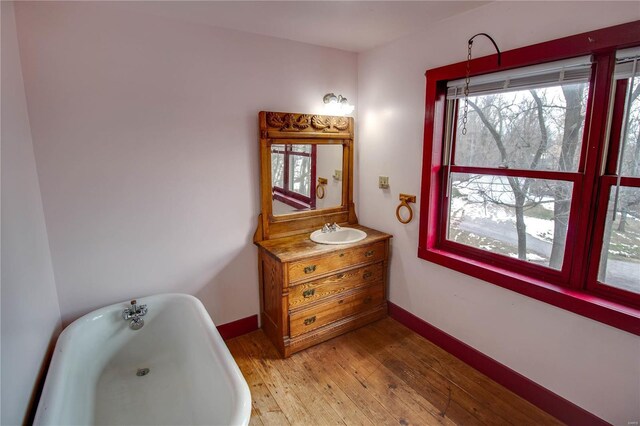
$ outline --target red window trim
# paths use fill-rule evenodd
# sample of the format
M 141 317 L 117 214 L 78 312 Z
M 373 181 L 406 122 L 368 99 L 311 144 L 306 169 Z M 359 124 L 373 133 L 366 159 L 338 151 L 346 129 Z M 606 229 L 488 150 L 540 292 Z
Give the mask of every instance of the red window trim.
M 298 209 L 313 209 L 316 205 L 316 189 L 315 182 L 316 180 L 317 146 L 312 144 L 311 153 L 295 152 L 291 150 L 291 144 L 286 144 L 284 151 L 276 151 L 284 155 L 283 164 L 284 168 L 283 175 L 283 180 L 284 186 L 280 187 L 273 185 L 272 192 L 273 199 L 277 200 Z M 298 156 L 310 157 L 311 161 L 310 196 L 308 197 L 294 191 L 288 189 L 289 175 L 289 157 L 293 155 Z
M 588 243 L 594 236 L 596 221 L 593 213 L 597 207 L 599 186 L 605 182 L 596 178 L 596 171 L 606 153 L 602 141 L 606 134 L 608 108 L 611 89 L 610 78 L 616 50 L 640 44 L 640 20 L 628 23 L 516 49 L 502 53 L 502 66 L 497 68 L 495 55 L 474 59 L 471 64 L 471 76 L 590 54 L 594 55 L 594 73 L 590 87 L 590 102 L 587 108 L 583 146 L 579 169 L 585 172 L 580 183 L 581 195 L 577 195 L 575 173 L 568 180 L 574 181 L 574 196 L 579 196 L 570 214 L 579 214 L 574 226 L 570 226 L 567 232 L 567 242 L 573 242 L 572 253 L 565 253 L 566 273 L 536 266 L 532 270 L 520 260 L 518 269 L 508 270 L 480 254 L 471 258 L 469 247 L 463 246 L 462 250 L 450 241 L 442 242 L 440 222 L 444 206 L 440 197 L 440 188 L 444 187 L 446 177 L 442 170 L 446 82 L 465 77 L 466 61 L 426 71 L 425 122 L 418 257 L 484 280 L 519 293 L 630 332 L 640 336 L 640 308 L 616 298 L 614 293 L 584 285 L 587 279 L 585 261 L 579 259 L 590 259 Z M 504 175 L 512 172 L 500 169 Z M 546 272 L 540 275 L 538 268 Z

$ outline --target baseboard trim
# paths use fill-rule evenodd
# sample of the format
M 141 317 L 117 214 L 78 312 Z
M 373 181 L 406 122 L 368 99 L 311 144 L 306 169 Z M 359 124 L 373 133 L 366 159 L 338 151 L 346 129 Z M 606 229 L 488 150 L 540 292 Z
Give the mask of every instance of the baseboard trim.
M 413 331 L 427 339 L 513 392 L 523 398 L 569 425 L 609 425 L 609 423 L 569 401 L 513 370 L 423 320 L 415 315 L 392 303 L 388 302 L 390 316 Z
M 228 323 L 217 326 L 217 330 L 221 335 L 224 340 L 227 340 L 249 333 L 258 329 L 258 314 L 252 316 L 244 318 Z

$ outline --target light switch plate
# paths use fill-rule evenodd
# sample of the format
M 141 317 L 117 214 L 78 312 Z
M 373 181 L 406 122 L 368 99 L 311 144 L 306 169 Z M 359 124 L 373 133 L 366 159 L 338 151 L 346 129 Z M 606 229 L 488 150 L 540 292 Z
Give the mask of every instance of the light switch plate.
M 387 176 L 379 176 L 379 188 L 384 189 L 390 188 L 389 187 L 389 177 Z
M 340 170 L 336 169 L 334 172 L 333 178 L 337 180 L 342 180 L 342 170 Z

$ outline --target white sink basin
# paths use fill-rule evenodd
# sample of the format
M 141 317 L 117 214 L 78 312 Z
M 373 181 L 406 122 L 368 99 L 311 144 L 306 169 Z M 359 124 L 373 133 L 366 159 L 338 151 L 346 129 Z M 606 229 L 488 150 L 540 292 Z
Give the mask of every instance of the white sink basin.
M 352 228 L 342 228 L 336 231 L 322 233 L 322 230 L 317 230 L 310 234 L 310 239 L 315 242 L 322 244 L 345 244 L 352 243 L 363 240 L 368 235 L 364 231 Z

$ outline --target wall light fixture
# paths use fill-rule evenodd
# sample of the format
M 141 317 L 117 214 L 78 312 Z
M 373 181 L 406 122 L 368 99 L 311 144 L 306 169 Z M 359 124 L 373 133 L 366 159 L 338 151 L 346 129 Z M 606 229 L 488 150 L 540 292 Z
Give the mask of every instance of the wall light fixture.
M 323 98 L 326 110 L 329 115 L 346 115 L 352 113 L 355 107 L 355 106 L 350 104 L 346 98 L 341 95 L 337 95 L 337 96 L 333 93 L 327 93 Z

